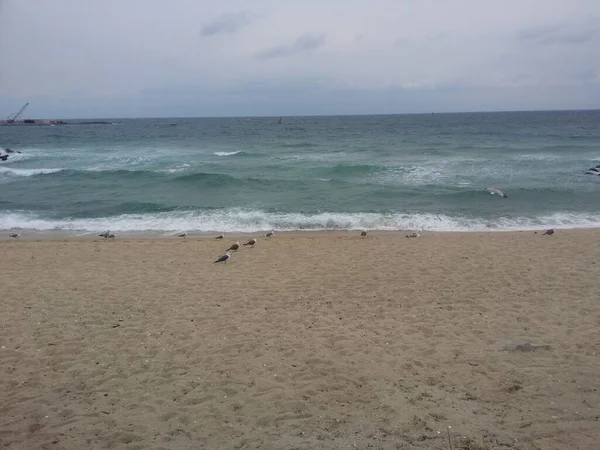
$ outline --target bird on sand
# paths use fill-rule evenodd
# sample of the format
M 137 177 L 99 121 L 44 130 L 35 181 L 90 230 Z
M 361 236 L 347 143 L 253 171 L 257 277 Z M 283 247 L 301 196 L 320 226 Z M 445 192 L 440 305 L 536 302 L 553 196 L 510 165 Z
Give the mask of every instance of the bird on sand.
M 106 239 L 110 233 L 110 230 L 108 230 L 100 234 L 99 235 L 99 236 L 104 238 Z
M 421 232 L 418 230 L 408 235 L 405 236 L 408 238 L 416 238 L 421 236 Z
M 230 253 L 228 252 L 225 253 L 225 254 L 221 256 L 215 261 L 213 262 L 216 263 L 223 262 L 227 262 L 230 257 Z
M 273 236 L 274 236 L 274 232 L 273 230 L 268 232 L 264 235 L 262 235 L 269 238 Z
M 360 237 L 366 237 L 367 235 L 367 231 L 363 230 L 360 235 L 362 236 Z
M 544 235 L 553 235 L 555 233 L 554 229 L 550 229 L 546 230 L 543 234 Z
M 227 249 L 228 253 L 230 251 L 236 251 L 240 248 L 240 244 L 241 243 L 237 242 L 233 244 Z
M 214 238 L 217 239 L 222 239 L 225 237 L 223 236 L 225 235 L 221 234 L 216 237 Z
M 187 237 L 187 233 L 184 232 L 184 233 L 178 235 L 177 237 L 181 238 L 185 238 Z
M 17 238 L 21 235 L 19 234 L 16 233 L 8 235 L 12 238 Z
M 113 239 L 117 236 L 113 233 L 111 233 L 107 235 L 106 238 L 109 238 L 115 240 Z
M 256 244 L 257 240 L 258 239 L 254 238 L 252 239 L 251 239 L 247 242 L 242 245 L 247 246 L 248 246 L 248 245 L 252 247 Z
M 487 190 L 488 191 L 490 195 L 497 195 L 504 198 L 507 198 L 507 195 L 501 190 L 494 188 L 488 187 Z

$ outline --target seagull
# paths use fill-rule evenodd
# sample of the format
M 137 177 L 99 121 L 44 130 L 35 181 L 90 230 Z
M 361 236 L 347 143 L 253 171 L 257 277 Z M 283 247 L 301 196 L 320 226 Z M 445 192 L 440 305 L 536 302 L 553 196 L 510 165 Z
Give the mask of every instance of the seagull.
M 263 236 L 270 238 L 270 237 L 274 236 L 274 231 L 270 231 L 268 232 L 264 235 Z
M 108 238 L 114 239 L 116 235 L 113 233 L 109 234 L 105 237 Z
M 227 262 L 227 261 L 230 257 L 230 256 L 229 252 L 226 252 L 226 253 L 218 258 L 214 263 L 223 262 Z
M 250 239 L 247 243 L 242 244 L 245 246 L 249 245 L 253 247 L 256 244 L 257 240 L 256 238 L 252 238 L 254 239 Z
M 544 235 L 553 235 L 555 233 L 554 229 L 550 229 L 546 230 L 543 234 Z
M 225 237 L 223 236 L 225 235 L 221 234 L 218 236 L 214 238 L 217 239 L 222 239 Z
M 365 231 L 363 230 L 360 235 L 362 236 L 360 237 L 366 237 L 367 235 L 367 231 Z
M 490 195 L 499 195 L 500 197 L 507 198 L 506 194 L 502 191 L 498 189 L 488 187 L 487 190 L 488 191 Z
M 20 234 L 16 234 L 17 233 L 13 234 L 8 235 L 12 238 L 17 238 L 21 235 Z
M 98 235 L 101 237 L 104 237 L 106 239 L 110 233 L 110 230 L 108 230 Z
M 186 238 L 187 234 L 188 233 L 183 233 L 181 234 L 180 234 L 176 237 L 185 238 Z
M 417 238 L 421 236 L 421 232 L 419 231 L 414 231 L 414 232 L 408 235 L 405 236 L 408 238 Z
M 240 244 L 239 242 L 235 242 L 237 243 L 231 245 L 227 250 L 228 252 L 234 250 L 232 251 L 236 251 L 240 248 Z

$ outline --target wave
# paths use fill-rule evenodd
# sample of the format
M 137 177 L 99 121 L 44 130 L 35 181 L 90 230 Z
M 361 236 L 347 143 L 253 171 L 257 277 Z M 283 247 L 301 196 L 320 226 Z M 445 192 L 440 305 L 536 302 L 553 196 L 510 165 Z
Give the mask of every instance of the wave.
M 209 173 L 198 172 L 179 176 L 173 180 L 176 182 L 187 183 L 197 185 L 201 185 L 207 187 L 221 187 L 229 185 L 239 185 L 242 181 L 230 175 L 223 174 Z
M 293 149 L 300 148 L 313 148 L 318 146 L 317 144 L 310 142 L 298 142 L 298 143 L 278 144 L 278 147 L 285 148 L 289 148 Z
M 479 217 L 462 217 L 437 214 L 401 213 L 380 214 L 376 213 L 356 213 L 328 212 L 312 214 L 275 212 L 267 212 L 258 210 L 226 209 L 227 210 L 174 211 L 137 214 L 123 214 L 110 217 L 92 218 L 50 218 L 22 211 L 0 213 L 0 229 L 27 229 L 43 231 L 86 231 L 93 232 L 109 228 L 118 232 L 171 232 L 182 230 L 201 232 L 235 232 L 244 233 L 261 232 L 266 230 L 291 231 L 357 230 L 362 229 L 388 231 L 419 229 L 431 231 L 491 231 L 532 230 L 548 228 L 587 228 L 600 227 L 600 214 L 570 213 L 558 213 L 528 217 L 500 217 L 492 220 Z
M 50 168 L 28 169 L 16 169 L 5 167 L 0 167 L 0 175 L 4 175 L 20 177 L 29 177 L 39 175 L 45 175 L 49 174 L 56 173 L 66 170 L 62 168 Z
M 304 183 L 274 179 L 267 179 L 246 177 L 240 178 L 225 174 L 198 172 L 186 173 L 189 169 L 187 164 L 164 169 L 149 170 L 117 169 L 89 168 L 85 169 L 67 169 L 63 168 L 49 169 L 16 169 L 0 167 L 0 179 L 12 177 L 58 177 L 75 181 L 107 181 L 112 180 L 116 182 L 127 180 L 135 180 L 159 182 L 185 183 L 198 187 L 210 188 L 231 187 L 253 187 L 262 189 L 280 185 L 295 187 Z
M 325 169 L 324 171 L 331 174 L 336 175 L 348 175 L 352 176 L 357 175 L 364 175 L 383 172 L 394 169 L 394 168 L 387 166 L 360 164 L 354 165 L 338 164 L 336 165 Z
M 244 152 L 242 151 L 224 152 L 220 151 L 222 152 L 214 152 L 213 155 L 220 156 L 231 156 L 239 154 L 244 154 Z

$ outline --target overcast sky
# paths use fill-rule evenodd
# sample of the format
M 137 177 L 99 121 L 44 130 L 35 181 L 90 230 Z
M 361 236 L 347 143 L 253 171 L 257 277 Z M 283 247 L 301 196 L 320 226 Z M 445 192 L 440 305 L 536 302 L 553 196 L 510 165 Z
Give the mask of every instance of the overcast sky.
M 27 117 L 131 117 L 350 114 L 500 110 L 600 108 L 600 0 L 239 0 L 0 0 L 0 118 L 17 110 L 24 102 L 31 102 Z

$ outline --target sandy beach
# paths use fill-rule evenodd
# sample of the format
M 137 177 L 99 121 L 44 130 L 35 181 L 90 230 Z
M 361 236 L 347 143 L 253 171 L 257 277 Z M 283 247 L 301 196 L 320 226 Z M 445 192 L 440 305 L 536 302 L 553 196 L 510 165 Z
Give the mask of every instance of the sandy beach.
M 277 235 L 274 239 L 260 238 L 255 248 L 242 247 L 225 265 L 212 263 L 236 238 L 104 239 L 97 238 L 1 239 L 2 257 L 0 335 L 0 447 L 8 449 L 349 449 L 450 449 L 449 435 L 454 449 L 595 449 L 600 441 L 600 229 L 558 231 L 552 236 L 523 232 L 425 234 L 410 240 L 401 233 L 373 233 L 362 239 L 357 233 Z

